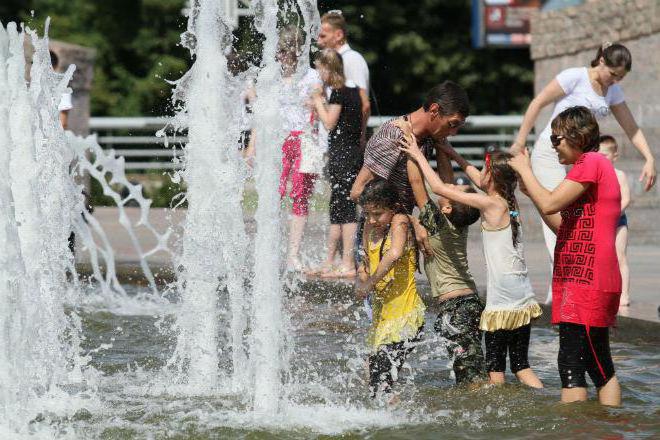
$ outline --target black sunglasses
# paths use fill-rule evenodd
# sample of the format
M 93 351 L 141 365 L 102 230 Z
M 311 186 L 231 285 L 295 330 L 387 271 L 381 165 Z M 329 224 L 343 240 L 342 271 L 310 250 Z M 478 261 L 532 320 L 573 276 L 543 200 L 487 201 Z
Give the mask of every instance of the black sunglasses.
M 550 140 L 552 144 L 552 145 L 556 147 L 560 145 L 561 141 L 561 140 L 565 138 L 565 136 L 552 134 L 551 136 L 550 134 Z

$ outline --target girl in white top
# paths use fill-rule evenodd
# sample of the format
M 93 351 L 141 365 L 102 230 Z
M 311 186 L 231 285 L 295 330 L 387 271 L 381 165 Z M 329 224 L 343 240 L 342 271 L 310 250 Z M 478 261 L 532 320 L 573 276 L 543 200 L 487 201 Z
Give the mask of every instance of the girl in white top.
M 541 110 L 551 103 L 555 103 L 555 107 L 547 125 L 538 137 L 531 156 L 533 172 L 541 184 L 548 190 L 554 190 L 566 177 L 566 168 L 559 163 L 557 153 L 550 142 L 550 122 L 567 107 L 582 106 L 589 108 L 597 119 L 601 119 L 612 113 L 632 143 L 645 159 L 645 164 L 642 169 L 640 180 L 645 180 L 646 192 L 655 184 L 656 178 L 655 161 L 643 133 L 637 124 L 625 101 L 623 92 L 618 83 L 622 80 L 631 69 L 632 57 L 627 48 L 620 44 L 605 43 L 599 49 L 590 67 L 579 67 L 566 69 L 557 75 L 530 103 L 515 141 L 510 150 L 511 154 L 518 154 L 525 148 L 527 136 L 534 125 Z M 556 239 L 555 234 L 542 222 L 545 240 L 552 264 Z M 551 301 L 551 291 L 549 289 L 547 303 Z
M 485 165 L 480 172 L 459 155 L 448 145 L 441 147 L 445 153 L 462 167 L 470 178 L 484 193 L 467 193 L 443 182 L 429 164 L 413 137 L 402 142 L 402 148 L 419 167 L 434 193 L 456 202 L 475 207 L 480 210 L 482 222 L 482 232 L 488 273 L 487 304 L 480 321 L 480 328 L 486 331 L 486 363 L 491 383 L 498 384 L 504 383 L 507 349 L 509 353 L 511 370 L 521 382 L 529 386 L 539 388 L 544 386 L 531 369 L 527 359 L 531 320 L 540 316 L 542 312 L 536 300 L 528 277 L 520 239 L 521 231 L 516 199 L 514 193 L 517 183 L 516 174 L 508 163 L 512 154 L 501 152 L 487 154 Z

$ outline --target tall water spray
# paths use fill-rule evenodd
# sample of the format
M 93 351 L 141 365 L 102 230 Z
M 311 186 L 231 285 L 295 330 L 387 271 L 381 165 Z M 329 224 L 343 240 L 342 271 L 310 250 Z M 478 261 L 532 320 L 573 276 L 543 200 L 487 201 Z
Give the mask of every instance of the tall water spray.
M 35 51 L 28 84 L 25 79 L 24 33 L 19 32 L 15 23 L 9 23 L 6 30 L 0 25 L 0 153 L 3 168 L 0 172 L 0 327 L 1 334 L 0 351 L 0 418 L 6 428 L 20 431 L 27 428 L 26 422 L 48 408 L 47 400 L 64 393 L 61 387 L 80 379 L 81 368 L 84 362 L 79 353 L 79 324 L 75 312 L 65 313 L 65 304 L 74 304 L 79 290 L 67 283 L 67 273 L 75 273 L 72 256 L 67 243 L 74 214 L 83 210 L 82 192 L 68 173 L 73 156 L 59 122 L 57 104 L 73 73 L 73 67 L 63 76 L 54 74 L 51 67 L 47 38 L 39 39 L 34 32 L 27 32 Z
M 141 187 L 130 183 L 126 177 L 123 158 L 102 150 L 93 136 L 82 138 L 62 130 L 57 106 L 75 70 L 71 65 L 65 74 L 55 73 L 52 68 L 47 35 L 40 39 L 34 31 L 19 32 L 15 23 L 9 23 L 6 29 L 0 25 L 0 180 L 0 332 L 0 433 L 22 433 L 35 429 L 30 425 L 38 415 L 43 420 L 49 419 L 43 414 L 72 414 L 95 395 L 95 374 L 87 364 L 89 358 L 82 354 L 80 344 L 81 325 L 78 315 L 82 292 L 68 240 L 73 230 L 82 248 L 89 251 L 94 283 L 109 300 L 126 295 L 116 276 L 113 250 L 101 225 L 86 209 L 82 188 L 78 183 L 83 174 L 88 173 L 117 204 L 118 220 L 131 238 L 145 277 L 149 282 L 152 292 L 156 292 L 155 280 L 146 262 L 147 256 L 163 251 L 171 254 L 168 245 L 170 230 L 159 233 L 148 221 L 150 201 L 143 197 Z M 135 230 L 139 226 L 146 228 L 156 240 L 156 246 L 146 250 L 138 243 Z M 138 223 L 132 224 L 123 205 L 134 199 L 140 206 Z M 33 47 L 29 77 L 26 82 L 26 55 L 24 51 L 26 37 Z M 121 197 L 111 186 L 120 185 L 128 190 L 128 197 Z
M 281 169 L 281 143 L 286 135 L 283 131 L 279 103 L 283 91 L 281 66 L 276 60 L 278 40 L 278 0 L 261 0 L 254 5 L 257 19 L 257 29 L 266 36 L 263 51 L 262 68 L 257 80 L 257 101 L 255 107 L 255 117 L 256 137 L 258 144 L 256 160 L 255 181 L 259 197 L 259 205 L 256 213 L 257 231 L 255 247 L 255 267 L 251 359 L 254 370 L 255 383 L 253 405 L 256 414 L 274 414 L 279 410 L 282 393 L 281 373 L 286 366 L 283 361 L 282 344 L 285 339 L 282 313 L 282 284 L 280 278 L 280 260 L 281 236 L 279 220 L 280 198 L 278 191 L 279 176 Z M 302 24 L 307 30 L 305 43 L 301 49 L 295 81 L 305 74 L 308 63 L 309 46 L 318 18 L 315 1 L 299 0 Z
M 242 195 L 246 172 L 237 147 L 240 131 L 236 122 L 239 110 L 240 80 L 228 74 L 226 54 L 231 41 L 231 31 L 224 21 L 223 3 L 215 1 L 194 2 L 189 21 L 188 30 L 182 39 L 196 59 L 193 67 L 179 83 L 174 95 L 185 99 L 185 108 L 178 114 L 178 123 L 188 128 L 188 144 L 186 144 L 183 177 L 187 184 L 188 209 L 183 238 L 183 252 L 179 261 L 180 271 L 181 309 L 177 317 L 178 339 L 174 362 L 184 375 L 189 392 L 199 394 L 216 392 L 223 375 L 219 370 L 219 324 L 218 296 L 226 288 L 230 296 L 231 330 L 231 350 L 233 369 L 232 383 L 236 389 L 244 389 L 248 384 L 247 354 L 243 342 L 247 321 L 247 307 L 249 303 L 245 289 L 247 242 L 242 212 Z
M 280 225 L 280 198 L 277 188 L 281 165 L 281 144 L 285 138 L 279 105 L 282 88 L 282 71 L 276 57 L 278 34 L 278 2 L 274 0 L 259 0 L 252 2 L 258 31 L 265 36 L 261 65 L 256 80 L 256 99 L 253 122 L 257 146 L 254 177 L 259 199 L 256 215 L 257 232 L 254 250 L 254 279 L 252 285 L 252 301 L 245 288 L 247 243 L 241 203 L 245 179 L 244 166 L 237 151 L 239 96 L 246 86 L 245 77 L 228 74 L 226 56 L 231 44 L 231 32 L 225 21 L 224 3 L 210 0 L 193 1 L 187 30 L 182 39 L 195 58 L 194 66 L 179 82 L 174 97 L 185 100 L 185 108 L 176 116 L 178 128 L 187 127 L 189 140 L 186 149 L 183 177 L 188 185 L 188 207 L 180 266 L 181 310 L 177 317 L 178 341 L 173 363 L 181 372 L 189 392 L 202 394 L 215 391 L 223 375 L 219 370 L 219 339 L 218 296 L 225 287 L 230 297 L 232 373 L 231 382 L 234 388 L 249 391 L 255 413 L 272 414 L 278 411 L 282 392 L 281 375 L 284 368 L 282 349 L 283 334 L 282 289 L 280 277 L 281 230 Z M 319 24 L 315 1 L 289 2 L 300 11 L 300 24 L 306 28 L 307 39 L 298 66 L 308 66 L 309 41 Z M 249 317 L 250 321 L 249 354 L 243 344 Z M 297 69 L 302 77 L 305 69 Z

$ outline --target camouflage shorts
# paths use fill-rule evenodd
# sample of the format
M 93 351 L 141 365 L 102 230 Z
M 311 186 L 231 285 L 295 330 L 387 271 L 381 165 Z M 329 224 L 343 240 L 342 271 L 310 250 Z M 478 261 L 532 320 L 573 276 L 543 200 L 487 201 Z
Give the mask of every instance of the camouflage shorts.
M 471 294 L 443 301 L 440 306 L 440 312 L 434 325 L 434 329 L 446 340 L 448 354 L 452 361 L 457 384 L 461 384 L 481 381 L 487 379 L 484 356 L 481 343 L 482 333 L 479 327 L 480 317 L 485 306 L 476 294 Z

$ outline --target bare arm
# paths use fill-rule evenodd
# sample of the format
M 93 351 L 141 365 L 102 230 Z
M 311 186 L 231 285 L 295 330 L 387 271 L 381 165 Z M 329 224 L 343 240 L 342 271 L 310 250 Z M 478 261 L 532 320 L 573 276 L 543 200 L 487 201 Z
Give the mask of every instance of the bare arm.
M 341 113 L 342 105 L 338 104 L 326 104 L 320 94 L 315 94 L 313 98 L 313 104 L 316 111 L 319 117 L 325 128 L 329 131 L 333 130 L 336 126 L 338 122 Z
M 362 148 L 366 143 L 366 131 L 369 118 L 371 114 L 371 108 L 369 98 L 366 90 L 362 88 L 359 88 L 359 92 L 361 103 L 362 122 L 361 129 L 361 137 L 360 139 Z
M 350 192 L 350 199 L 357 202 L 367 183 L 368 183 L 375 178 L 375 174 L 371 170 L 363 165 L 355 180 Z
M 546 106 L 556 101 L 565 96 L 565 92 L 561 87 L 556 79 L 553 79 L 530 103 L 525 114 L 516 139 L 510 149 L 511 154 L 519 154 L 526 145 L 526 140 L 536 121 L 541 110 Z
M 369 276 L 369 255 L 364 255 L 358 268 L 358 278 L 361 283 L 367 283 Z M 369 236 L 370 228 L 369 223 L 365 222 L 363 227 L 362 238 L 362 243 L 363 249 L 366 249 L 367 241 Z
M 429 199 L 421 172 L 416 163 L 409 159 L 407 163 L 408 179 L 413 191 L 416 205 L 420 210 L 428 203 Z M 421 224 L 417 218 L 413 216 L 409 216 L 410 220 L 415 232 L 415 237 L 417 242 L 418 248 L 422 251 L 425 256 L 431 256 L 433 252 L 429 239 L 429 234 L 425 227 Z
M 655 160 L 645 137 L 642 131 L 637 124 L 626 103 L 621 103 L 610 107 L 614 116 L 630 140 L 646 161 L 639 178 L 640 181 L 646 180 L 645 191 L 649 191 L 656 183 L 657 173 L 655 166 Z
M 622 214 L 629 205 L 631 200 L 630 190 L 625 173 L 619 170 L 616 170 L 617 177 L 619 182 L 621 195 L 621 208 Z
M 424 183 L 424 179 L 421 171 L 418 166 L 414 161 L 409 159 L 407 162 L 408 179 L 412 188 L 416 204 L 416 206 L 420 209 L 425 206 L 428 201 L 429 201 L 429 197 Z
M 70 110 L 63 110 L 59 112 L 59 118 L 63 129 L 66 130 L 68 129 L 69 111 Z
M 396 214 L 392 220 L 390 231 L 391 235 L 391 242 L 390 247 L 379 263 L 373 275 L 370 276 L 366 282 L 358 288 L 358 296 L 364 296 L 367 292 L 371 291 L 378 282 L 385 277 L 392 267 L 403 255 L 408 237 L 408 233 L 409 223 L 408 216 L 401 214 Z M 383 241 L 387 238 L 383 236 Z
M 543 187 L 533 174 L 530 163 L 528 150 L 524 149 L 522 154 L 514 156 L 509 162 L 512 168 L 517 172 L 525 187 L 528 195 L 542 215 L 555 214 L 567 207 L 585 192 L 590 184 L 577 182 L 565 178 L 554 190 L 550 191 Z
M 493 202 L 487 195 L 483 194 L 466 193 L 454 187 L 443 182 L 430 165 L 418 147 L 414 136 L 410 139 L 404 139 L 401 143 L 401 150 L 409 155 L 410 159 L 415 161 L 419 166 L 426 180 L 434 193 L 460 203 L 475 207 L 481 211 L 485 210 L 493 206 Z
M 449 143 L 443 146 L 443 150 L 448 157 L 456 162 L 459 166 L 465 172 L 468 177 L 477 187 L 481 188 L 481 174 L 478 169 L 459 154 L 455 150 Z

